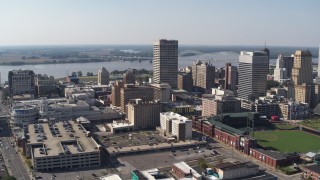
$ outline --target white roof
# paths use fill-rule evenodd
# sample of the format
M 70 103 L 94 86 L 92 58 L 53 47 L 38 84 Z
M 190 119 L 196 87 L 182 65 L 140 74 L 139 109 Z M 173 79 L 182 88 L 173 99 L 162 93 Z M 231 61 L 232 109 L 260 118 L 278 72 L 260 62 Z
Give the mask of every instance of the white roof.
M 100 177 L 100 180 L 123 180 L 116 174 L 111 174 L 113 175 L 109 175 Z
M 311 158 L 315 156 L 316 154 L 317 153 L 309 152 L 305 154 L 307 155 L 306 156 Z
M 187 164 L 184 162 L 178 162 L 180 163 L 175 163 L 174 165 L 183 171 L 184 171 L 185 174 L 190 173 L 190 169 L 192 172 L 193 176 L 197 177 L 201 177 L 202 176 Z

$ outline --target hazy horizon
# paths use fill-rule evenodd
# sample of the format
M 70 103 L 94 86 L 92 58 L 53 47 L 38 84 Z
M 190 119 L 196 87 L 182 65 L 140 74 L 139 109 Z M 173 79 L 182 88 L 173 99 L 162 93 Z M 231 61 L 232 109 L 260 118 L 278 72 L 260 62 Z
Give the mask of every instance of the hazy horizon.
M 23 1 L 12 0 L 1 2 L 0 13 L 1 32 L 0 37 L 0 46 L 26 46 L 33 45 L 37 46 L 84 45 L 150 45 L 157 39 L 165 38 L 179 40 L 179 45 L 224 46 L 263 46 L 266 40 L 267 46 L 304 47 L 318 47 L 320 42 L 320 24 L 318 23 L 320 0 L 309 0 L 303 1 L 299 0 L 283 1 L 271 0 L 267 1 L 245 0 L 234 1 L 230 0 L 204 0 L 200 1 L 190 0 L 183 0 L 172 1 L 168 0 L 158 1 L 139 0 L 135 1 L 126 0 L 112 1 L 97 0 L 93 1 L 79 0 L 57 0 L 53 1 L 45 0 L 41 1 L 33 0 Z
M 75 47 L 80 46 L 84 47 L 89 46 L 153 46 L 153 44 L 26 44 L 28 45 L 20 44 L 14 44 L 12 45 L 0 45 L 0 47 L 61 47 L 65 46 L 68 47 Z M 184 46 L 203 47 L 257 47 L 262 48 L 266 46 L 264 45 L 249 45 L 251 44 L 245 45 L 232 45 L 234 44 L 227 45 L 207 44 L 180 44 L 179 42 L 179 46 Z M 304 48 L 319 48 L 319 46 L 309 46 L 289 45 L 268 45 L 267 43 L 266 47 L 268 48 L 273 47 L 286 47 L 293 48 L 297 47 Z

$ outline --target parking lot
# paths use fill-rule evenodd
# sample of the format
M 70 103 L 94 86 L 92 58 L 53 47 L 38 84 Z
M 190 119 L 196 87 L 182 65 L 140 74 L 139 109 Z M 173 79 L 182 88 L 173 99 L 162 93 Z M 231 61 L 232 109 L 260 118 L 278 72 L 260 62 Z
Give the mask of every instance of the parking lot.
M 39 179 L 48 180 L 49 180 L 53 177 L 51 176 L 55 176 L 55 178 L 53 179 L 60 180 L 81 180 L 79 179 L 86 180 L 90 180 L 97 179 L 101 176 L 107 175 L 109 173 L 106 167 L 102 167 L 98 169 L 75 169 L 72 171 L 59 171 L 41 172 L 34 172 L 37 177 L 38 175 Z
M 136 169 L 143 170 L 154 168 L 170 167 L 174 163 L 184 161 L 189 162 L 196 161 L 200 158 L 221 158 L 220 152 L 216 149 L 206 148 L 192 148 L 187 150 L 175 150 L 163 152 L 154 153 L 137 155 L 127 156 L 118 158 L 117 161 L 115 158 L 112 162 L 122 174 L 126 178 L 129 174 L 129 172 Z
M 146 145 L 158 145 L 156 144 L 165 142 L 165 138 L 160 135 L 155 131 L 137 131 L 139 132 L 124 133 L 116 135 L 112 135 L 100 136 L 99 138 L 100 142 L 104 144 L 107 147 L 120 147 L 118 148 L 125 147 L 135 146 Z

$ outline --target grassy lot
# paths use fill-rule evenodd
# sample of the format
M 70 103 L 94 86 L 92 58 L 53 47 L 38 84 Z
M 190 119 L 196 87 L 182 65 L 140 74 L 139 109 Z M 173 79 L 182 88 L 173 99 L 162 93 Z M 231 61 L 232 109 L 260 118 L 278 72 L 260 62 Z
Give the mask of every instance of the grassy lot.
M 81 80 L 80 81 L 84 82 L 95 81 L 99 80 L 97 78 L 97 76 L 81 76 L 83 77 L 77 77 Z
M 280 167 L 280 170 L 286 174 L 289 175 L 300 172 L 296 170 L 290 166 L 286 166 L 284 167 Z
M 282 152 L 301 152 L 318 151 L 320 148 L 320 138 L 316 136 L 300 131 L 296 131 L 290 130 L 289 131 L 283 130 L 276 130 L 274 131 L 258 131 L 254 133 L 255 137 L 258 141 L 258 144 L 267 148 L 273 149 Z
M 274 127 L 275 125 L 275 129 L 282 130 L 289 130 L 299 127 L 297 126 L 296 126 L 288 124 L 275 124 Z
M 301 122 L 302 125 L 318 130 L 320 129 L 320 118 L 311 118 L 313 119 L 308 119 Z

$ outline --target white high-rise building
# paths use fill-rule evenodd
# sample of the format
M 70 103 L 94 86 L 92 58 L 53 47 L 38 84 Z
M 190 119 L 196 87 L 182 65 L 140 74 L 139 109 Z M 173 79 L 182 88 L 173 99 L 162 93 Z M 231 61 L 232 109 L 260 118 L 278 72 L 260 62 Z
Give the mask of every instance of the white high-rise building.
M 164 113 L 160 113 L 160 121 L 161 129 L 168 135 L 172 135 L 176 137 L 178 141 L 181 140 L 185 140 L 192 139 L 192 121 L 186 117 L 180 115 L 176 113 L 170 112 L 162 112 Z
M 154 83 L 160 84 L 161 83 L 168 83 L 173 89 L 177 88 L 178 74 L 178 41 L 176 40 L 171 40 L 161 39 L 154 42 L 153 55 L 153 62 L 154 78 L 153 76 Z
M 182 140 L 188 140 L 192 139 L 192 121 L 188 119 L 179 119 L 177 120 L 173 120 L 172 123 L 172 135 L 175 135 L 179 141 Z
M 239 71 L 238 92 L 238 96 L 241 98 L 249 100 L 253 100 L 259 97 L 260 96 L 265 96 L 266 94 L 267 80 L 267 76 L 269 69 L 269 59 L 267 53 L 262 51 L 257 51 L 251 52 L 241 51 L 239 58 Z
M 109 72 L 103 67 L 101 67 L 98 72 L 98 85 L 108 85 L 109 83 Z
M 284 63 L 283 56 L 280 54 L 278 57 L 276 64 L 276 68 L 274 70 L 274 80 L 279 82 L 281 83 L 287 80 L 288 79 L 287 74 L 287 70 L 284 66 Z

